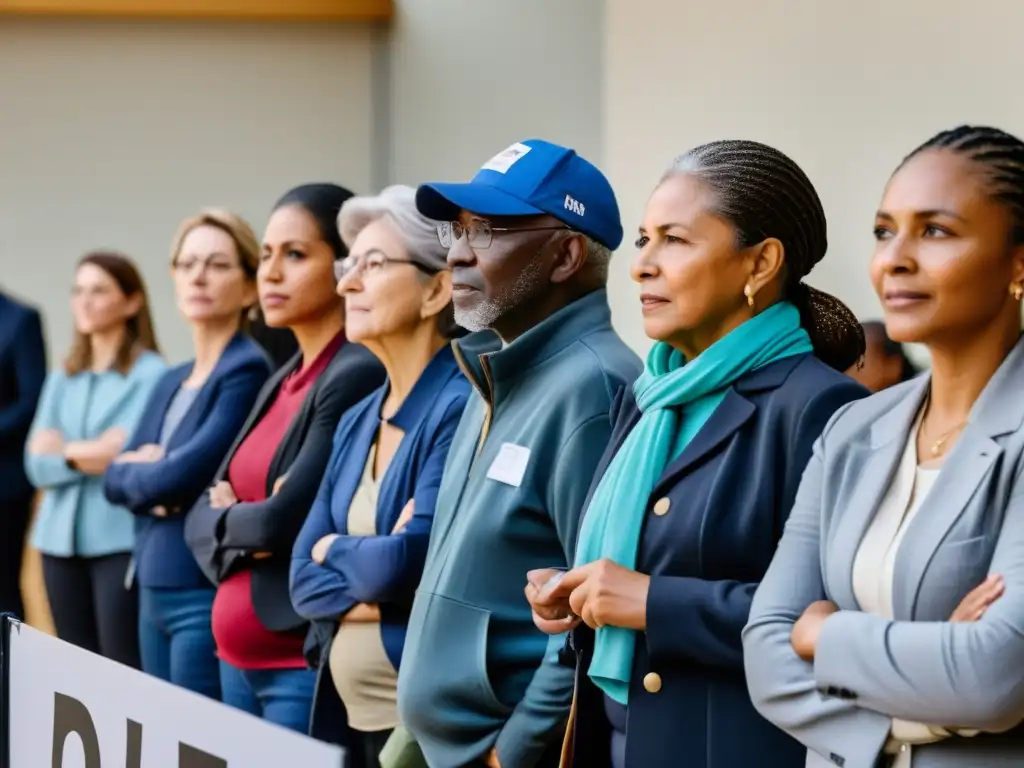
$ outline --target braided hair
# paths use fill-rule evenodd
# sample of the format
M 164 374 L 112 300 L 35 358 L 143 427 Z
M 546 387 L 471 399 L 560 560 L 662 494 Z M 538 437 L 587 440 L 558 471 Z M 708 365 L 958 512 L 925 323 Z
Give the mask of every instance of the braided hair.
M 666 177 L 682 172 L 700 179 L 714 195 L 713 212 L 731 224 L 737 233 L 738 248 L 746 248 L 772 237 L 783 243 L 786 264 L 781 295 L 799 309 L 802 325 L 810 337 L 816 356 L 834 369 L 846 371 L 861 359 L 866 349 L 863 328 L 851 310 L 837 298 L 806 285 L 802 280 L 823 257 L 827 249 L 826 219 L 820 199 L 811 182 L 798 165 L 781 151 L 750 140 L 723 140 L 699 146 L 676 158 Z
M 910 153 L 901 163 L 897 171 L 916 155 L 928 150 L 945 149 L 961 155 L 976 164 L 982 172 L 990 195 L 1007 207 L 1011 216 L 1012 226 L 1010 238 L 1012 245 L 1024 244 L 1024 142 L 1015 136 L 994 127 L 962 125 L 956 128 L 940 132 Z

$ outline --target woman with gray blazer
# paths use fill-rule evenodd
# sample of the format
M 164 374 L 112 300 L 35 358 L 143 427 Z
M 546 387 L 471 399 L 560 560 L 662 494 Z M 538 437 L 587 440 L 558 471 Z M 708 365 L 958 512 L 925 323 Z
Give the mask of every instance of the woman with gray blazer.
M 760 713 L 808 747 L 807 767 L 994 768 L 1024 765 L 1024 471 L 1024 342 L 1021 335 L 1021 302 L 1024 297 L 1024 142 L 995 128 L 964 126 L 938 134 L 908 156 L 889 180 L 876 220 L 872 281 L 883 305 L 887 332 L 895 341 L 923 343 L 931 352 L 932 372 L 840 409 L 817 442 L 776 555 L 755 596 L 743 637 L 748 688 Z

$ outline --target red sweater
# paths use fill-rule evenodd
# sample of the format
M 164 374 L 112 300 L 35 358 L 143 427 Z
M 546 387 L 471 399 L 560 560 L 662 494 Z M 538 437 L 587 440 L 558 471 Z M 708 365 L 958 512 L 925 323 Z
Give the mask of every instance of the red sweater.
M 276 633 L 265 628 L 256 614 L 252 599 L 251 570 L 245 569 L 235 572 L 219 585 L 212 609 L 212 627 L 219 658 L 239 669 L 272 669 L 303 668 L 307 666 L 303 654 L 304 632 Z M 294 371 L 283 381 L 275 399 L 258 422 L 238 447 L 229 465 L 227 478 L 240 502 L 266 501 L 269 469 L 280 443 L 302 405 L 312 385 L 329 364 L 343 342 L 344 334 L 338 334 L 308 367 Z

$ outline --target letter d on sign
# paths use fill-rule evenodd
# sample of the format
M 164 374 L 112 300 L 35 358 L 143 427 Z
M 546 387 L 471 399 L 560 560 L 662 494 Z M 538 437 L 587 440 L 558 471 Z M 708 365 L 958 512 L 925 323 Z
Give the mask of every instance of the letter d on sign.
M 85 768 L 102 768 L 98 736 L 90 714 L 84 704 L 72 697 L 55 692 L 52 745 L 52 768 L 62 768 L 64 749 L 67 737 L 72 733 L 77 733 L 82 742 L 85 759 Z

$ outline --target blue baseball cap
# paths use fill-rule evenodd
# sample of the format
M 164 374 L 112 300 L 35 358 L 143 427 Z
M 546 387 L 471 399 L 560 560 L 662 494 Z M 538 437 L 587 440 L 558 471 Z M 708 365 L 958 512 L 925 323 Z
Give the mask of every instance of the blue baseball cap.
M 483 216 L 530 216 L 548 214 L 575 230 L 584 233 L 613 251 L 622 243 L 623 231 L 616 197 L 606 177 L 595 166 L 569 149 L 537 138 L 513 144 L 487 161 L 469 183 L 430 183 L 419 186 L 415 202 L 420 213 L 429 218 L 441 221 L 454 220 L 462 209 Z

